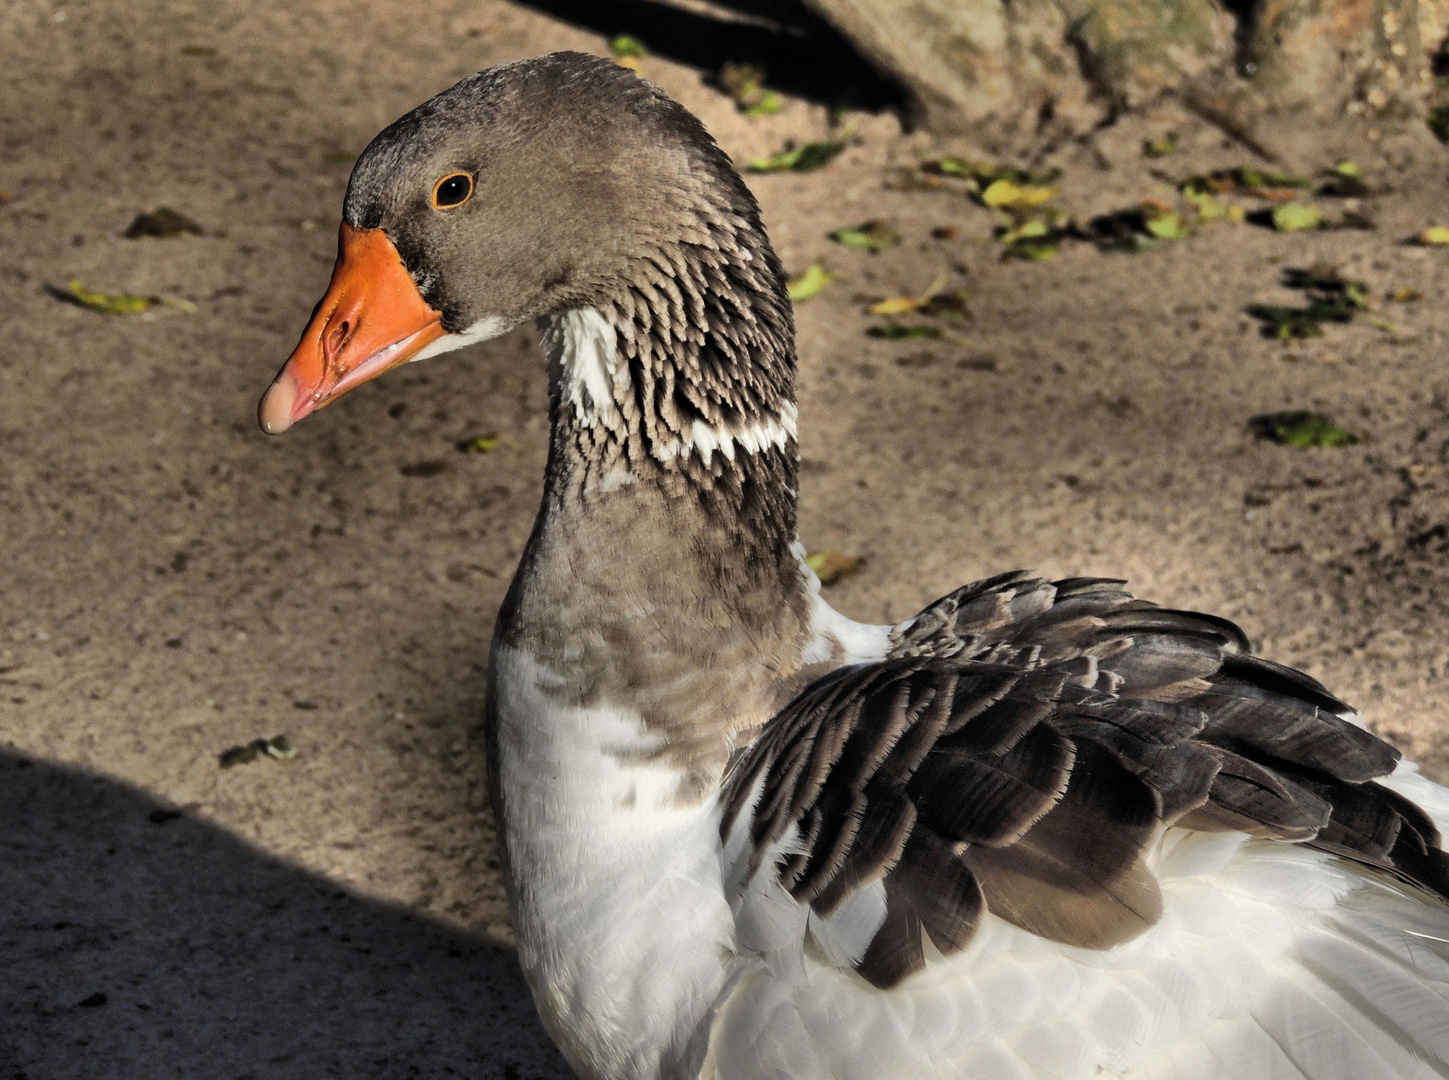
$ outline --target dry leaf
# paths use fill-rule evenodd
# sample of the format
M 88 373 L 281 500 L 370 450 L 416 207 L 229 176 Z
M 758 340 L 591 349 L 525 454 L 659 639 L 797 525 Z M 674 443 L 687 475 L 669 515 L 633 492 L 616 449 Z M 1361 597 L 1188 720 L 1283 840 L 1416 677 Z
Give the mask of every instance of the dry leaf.
M 859 571 L 864 563 L 862 559 L 831 550 L 824 550 L 807 555 L 805 562 L 816 574 L 822 585 L 830 585 Z
M 891 247 L 900 242 L 900 237 L 881 221 L 868 221 L 854 228 L 845 228 L 836 230 L 829 234 L 831 239 L 847 247 L 875 252 Z
M 123 315 L 143 313 L 160 300 L 156 297 L 117 293 L 115 294 L 90 291 L 83 288 L 77 279 L 71 279 L 70 284 L 70 292 L 76 302 L 87 309 L 106 314 Z
M 815 297 L 831 282 L 835 279 L 836 275 L 827 270 L 821 262 L 817 261 L 787 282 L 787 291 L 791 301 L 798 304 Z
M 912 313 L 920 309 L 923 301 L 907 296 L 898 296 L 885 299 L 872 305 L 868 309 L 868 313 L 877 316 L 893 316 Z
M 1316 229 L 1322 224 L 1322 216 L 1316 208 L 1304 203 L 1288 202 L 1274 208 L 1272 218 L 1274 228 L 1281 232 L 1292 232 Z

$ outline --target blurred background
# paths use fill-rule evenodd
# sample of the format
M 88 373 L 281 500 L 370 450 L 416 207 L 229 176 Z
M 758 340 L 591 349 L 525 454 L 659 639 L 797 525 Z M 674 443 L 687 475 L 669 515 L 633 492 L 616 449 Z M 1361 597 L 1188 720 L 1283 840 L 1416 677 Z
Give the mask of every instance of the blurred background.
M 562 48 L 615 56 L 698 113 L 754 187 L 793 284 L 801 342 L 802 538 L 828 576 L 827 599 L 856 619 L 894 622 L 966 580 L 1009 568 L 1129 578 L 1140 596 L 1236 618 L 1266 655 L 1317 675 L 1440 779 L 1447 774 L 1449 382 L 1442 360 L 1448 322 L 1437 7 L 1340 4 L 1333 32 L 1287 33 L 1289 8 L 1106 6 L 866 3 L 292 0 L 8 0 L 0 15 L 0 859 L 0 1077 L 566 1077 L 514 970 L 484 784 L 479 722 L 491 624 L 536 511 L 546 447 L 546 380 L 532 328 L 371 383 L 277 440 L 258 432 L 253 409 L 327 284 L 350 164 L 380 127 L 472 70 Z

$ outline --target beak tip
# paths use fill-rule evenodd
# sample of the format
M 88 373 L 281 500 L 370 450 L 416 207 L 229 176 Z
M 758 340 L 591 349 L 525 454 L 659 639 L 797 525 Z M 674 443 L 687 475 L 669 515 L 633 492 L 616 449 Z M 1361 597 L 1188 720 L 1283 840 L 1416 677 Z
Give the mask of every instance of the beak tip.
M 296 388 L 292 380 L 284 374 L 277 379 L 261 398 L 258 408 L 258 419 L 263 431 L 270 435 L 278 435 L 289 429 L 294 421 L 293 410 L 296 394 Z

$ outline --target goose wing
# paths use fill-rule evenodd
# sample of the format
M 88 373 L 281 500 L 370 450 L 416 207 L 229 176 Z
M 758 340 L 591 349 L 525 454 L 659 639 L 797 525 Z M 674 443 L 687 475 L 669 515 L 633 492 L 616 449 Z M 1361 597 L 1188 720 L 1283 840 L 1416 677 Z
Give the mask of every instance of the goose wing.
M 755 881 L 776 884 L 809 915 L 827 954 L 881 988 L 893 987 L 924 967 L 928 944 L 948 958 L 969 944 L 987 912 L 1053 943 L 1105 950 L 1136 938 L 1159 920 L 1163 899 L 1149 856 L 1169 826 L 1307 844 L 1439 899 L 1449 897 L 1449 866 L 1434 822 L 1419 806 L 1379 780 L 1394 772 L 1399 753 L 1352 721 L 1354 712 L 1309 676 L 1248 654 L 1243 633 L 1226 619 L 1160 608 L 1135 598 L 1116 581 L 1080 579 L 1052 582 L 1017 572 L 978 582 L 941 599 L 892 632 L 892 651 L 880 661 L 838 669 L 804 689 L 737 759 L 723 793 L 722 831 L 735 895 Z

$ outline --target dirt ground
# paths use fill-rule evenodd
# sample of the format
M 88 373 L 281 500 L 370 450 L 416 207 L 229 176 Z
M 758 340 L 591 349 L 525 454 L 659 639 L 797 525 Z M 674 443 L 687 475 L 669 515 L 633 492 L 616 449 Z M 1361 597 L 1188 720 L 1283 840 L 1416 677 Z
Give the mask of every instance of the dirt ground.
M 535 513 L 545 452 L 545 377 L 532 330 L 396 373 L 271 440 L 256 429 L 254 406 L 326 286 L 350 157 L 394 117 L 477 67 L 561 48 L 605 51 L 605 37 L 532 8 L 489 0 L 168 0 L 7 0 L 0 21 L 0 455 L 0 1080 L 109 1077 L 565 1077 L 510 959 L 477 730 L 491 623 Z M 1140 596 L 1236 618 L 1265 654 L 1320 676 L 1436 776 L 1449 775 L 1449 493 L 1448 252 L 1404 245 L 1402 239 L 1448 219 L 1443 150 L 1427 136 L 1340 128 L 1314 133 L 1314 168 L 1351 155 L 1387 193 L 1362 200 L 1378 229 L 1292 234 L 1227 223 L 1143 254 L 1105 254 L 1076 242 L 1048 262 L 1001 262 L 990 215 L 954 190 L 886 191 L 889 169 L 955 149 L 989 157 L 994 148 L 936 145 L 887 114 L 849 113 L 858 142 L 822 173 L 752 178 L 787 267 L 822 259 L 845 278 L 800 307 L 803 540 L 866 558 L 864 571 L 827 592 L 852 617 L 892 622 L 963 581 L 1007 568 L 1129 577 Z M 1062 172 L 1060 205 L 1083 217 L 1174 193 L 1150 168 L 1182 174 L 1251 160 L 1219 132 L 1166 106 L 1044 153 Z M 1247 304 L 1292 301 L 1282 271 L 1326 260 L 1369 282 L 1384 328 L 1361 321 L 1288 346 L 1262 337 Z M 653 55 L 642 71 L 697 112 L 738 160 L 829 131 L 828 101 L 789 96 L 781 115 L 746 120 L 690 66 Z M 867 300 L 924 289 L 940 275 L 969 291 L 973 319 L 935 342 L 868 338 Z M 1285 408 L 1321 409 L 1368 440 L 1350 448 L 1299 450 L 1254 439 L 1248 417 Z M 178 297 L 196 304 L 118 318 L 81 310 L 48 292 L 75 277 L 91 288 Z M 163 204 L 195 218 L 205 235 L 133 241 L 120 235 L 135 215 Z M 905 239 L 879 256 L 840 248 L 825 234 L 875 217 Z M 299 755 L 219 769 L 225 748 L 284 732 Z M 699 48 L 731 40 L 694 1 L 669 14 Z M 1153 164 L 1140 145 L 1171 128 L 1184 150 Z M 620 9 L 644 39 L 660 9 L 637 1 Z M 499 435 L 492 453 L 459 454 L 459 439 Z M 1407 287 L 1424 299 L 1393 305 L 1384 294 Z

